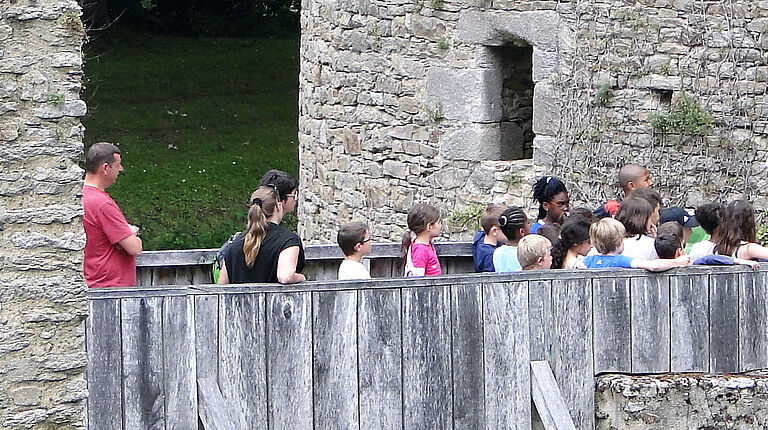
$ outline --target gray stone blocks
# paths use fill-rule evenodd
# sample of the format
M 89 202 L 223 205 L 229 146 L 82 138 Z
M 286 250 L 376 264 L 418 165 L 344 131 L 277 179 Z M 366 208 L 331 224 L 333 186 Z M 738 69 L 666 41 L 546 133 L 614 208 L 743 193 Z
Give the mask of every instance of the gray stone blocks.
M 457 69 L 438 67 L 432 67 L 427 71 L 426 86 L 426 92 L 427 104 L 440 107 L 443 118 L 450 120 L 456 120 L 480 123 L 500 121 L 502 116 L 501 105 L 501 92 L 502 84 L 499 71 L 492 69 Z

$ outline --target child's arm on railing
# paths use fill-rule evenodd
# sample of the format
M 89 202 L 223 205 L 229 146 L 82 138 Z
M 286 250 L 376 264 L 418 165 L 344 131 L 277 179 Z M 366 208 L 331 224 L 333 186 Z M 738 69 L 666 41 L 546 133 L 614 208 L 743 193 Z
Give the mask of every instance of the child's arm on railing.
M 658 259 L 652 260 L 632 259 L 632 268 L 640 268 L 655 272 L 664 271 L 676 267 L 684 267 L 689 266 L 693 263 L 687 255 L 683 255 L 674 259 Z

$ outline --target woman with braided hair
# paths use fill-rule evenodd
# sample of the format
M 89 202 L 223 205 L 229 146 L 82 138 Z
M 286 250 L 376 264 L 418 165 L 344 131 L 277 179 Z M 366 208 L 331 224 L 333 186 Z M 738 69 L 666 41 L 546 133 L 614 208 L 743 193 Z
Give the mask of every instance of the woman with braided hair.
M 552 176 L 543 176 L 533 185 L 533 199 L 539 202 L 539 210 L 536 223 L 531 228 L 531 234 L 535 233 L 543 224 L 562 224 L 564 217 L 568 215 L 569 207 L 569 198 L 568 193 L 564 184 L 560 179 Z
M 252 204 L 248 214 L 248 223 L 245 231 L 237 235 L 231 245 L 224 251 L 222 267 L 217 284 L 242 283 L 277 282 L 287 284 L 305 281 L 305 276 L 301 274 L 304 264 L 304 252 L 300 238 L 280 225 L 285 211 L 284 202 L 279 199 L 279 192 L 275 185 L 257 187 L 251 196 Z
M 522 208 L 516 206 L 512 206 L 505 210 L 499 217 L 498 223 L 508 242 L 495 250 L 493 256 L 493 262 L 496 273 L 521 271 L 522 269 L 517 256 L 517 248 L 519 240 L 526 235 L 530 234 L 530 223 Z

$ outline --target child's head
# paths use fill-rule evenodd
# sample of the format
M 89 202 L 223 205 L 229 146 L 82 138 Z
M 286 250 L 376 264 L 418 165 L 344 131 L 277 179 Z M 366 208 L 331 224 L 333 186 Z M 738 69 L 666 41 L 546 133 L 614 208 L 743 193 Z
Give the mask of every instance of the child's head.
M 643 166 L 636 164 L 627 164 L 620 168 L 618 175 L 619 184 L 622 188 L 625 194 L 626 195 L 633 190 L 639 188 L 650 188 L 652 185 L 652 181 L 650 178 L 650 172 Z
M 518 260 L 523 270 L 533 270 L 548 269 L 551 267 L 552 259 L 551 252 L 552 244 L 548 239 L 540 235 L 527 235 L 520 240 L 517 249 Z
M 544 225 L 543 225 L 537 230 L 536 234 L 541 235 L 551 241 L 549 242 L 555 243 L 558 239 L 560 235 L 561 229 L 560 225 L 555 223 L 549 223 Z
M 659 226 L 669 222 L 676 222 L 682 229 L 682 237 L 684 242 L 687 242 L 691 234 L 693 228 L 699 226 L 699 223 L 696 217 L 688 214 L 684 209 L 677 207 L 669 207 L 662 210 L 659 219 Z
M 747 200 L 737 200 L 730 203 L 726 206 L 724 216 L 715 241 L 717 248 L 717 252 L 722 255 L 731 255 L 736 251 L 742 241 L 751 242 L 756 242 L 756 234 L 755 215 L 753 206 Z
M 651 223 L 651 217 L 653 213 L 652 207 L 646 200 L 634 197 L 630 197 L 622 201 L 616 216 L 616 220 L 623 224 L 626 236 L 629 237 L 637 235 L 643 235 L 649 230 Z
M 506 208 L 506 205 L 496 204 L 489 204 L 484 211 L 481 217 L 481 226 L 484 232 L 488 234 L 493 227 L 499 227 L 498 220 L 499 216 L 503 213 Z
M 683 246 L 684 242 L 683 235 L 683 227 L 678 223 L 674 221 L 670 221 L 664 223 L 659 226 L 657 236 L 654 241 L 654 245 L 658 256 L 663 259 L 673 259 L 678 257 L 684 253 Z
M 498 218 L 498 223 L 503 233 L 509 241 L 517 241 L 526 235 L 528 235 L 530 231 L 530 222 L 521 207 L 513 206 L 506 209 Z
M 565 222 L 560 231 L 559 239 L 554 244 L 552 250 L 553 263 L 552 264 L 554 268 L 563 268 L 563 264 L 568 251 L 572 249 L 579 255 L 586 255 L 592 247 L 589 234 L 591 223 L 588 219 L 577 215 L 571 215 Z
M 629 193 L 628 197 L 633 197 L 643 199 L 647 201 L 651 206 L 653 210 L 650 218 L 651 224 L 657 225 L 660 216 L 660 212 L 662 205 L 662 201 L 661 197 L 658 192 L 650 188 L 636 188 L 630 193 Z
M 407 220 L 408 228 L 414 233 L 418 235 L 428 230 L 429 230 L 433 238 L 439 235 L 441 223 L 439 210 L 432 205 L 420 203 L 413 206 L 409 212 L 408 211 Z
M 724 208 L 722 204 L 714 202 L 713 203 L 709 203 L 698 206 L 695 211 L 695 217 L 704 231 L 711 236 L 712 236 L 720 224 L 724 214 Z
M 337 235 L 337 241 L 344 254 L 348 256 L 358 253 L 364 255 L 371 253 L 370 234 L 368 226 L 362 222 L 351 222 L 341 226 Z
M 400 253 L 401 258 L 405 257 L 412 243 L 411 232 L 418 236 L 424 234 L 428 235 L 430 239 L 439 236 L 442 223 L 440 219 L 440 211 L 432 205 L 420 203 L 413 206 L 409 211 L 407 215 L 407 224 L 410 231 L 406 231 L 403 236 Z
M 609 254 L 615 252 L 620 252 L 623 247 L 623 241 L 625 234 L 625 228 L 623 224 L 615 219 L 608 217 L 602 219 L 591 225 L 589 235 L 592 244 L 600 254 Z
M 533 196 L 534 200 L 540 202 L 539 211 L 537 219 L 546 219 L 552 221 L 557 222 L 563 214 L 567 214 L 569 209 L 569 198 L 568 193 L 564 184 L 560 179 L 550 176 L 543 176 L 533 185 Z
M 585 207 L 581 207 L 570 210 L 570 217 L 576 216 L 580 216 L 587 220 L 590 224 L 596 221 L 595 215 L 591 209 Z

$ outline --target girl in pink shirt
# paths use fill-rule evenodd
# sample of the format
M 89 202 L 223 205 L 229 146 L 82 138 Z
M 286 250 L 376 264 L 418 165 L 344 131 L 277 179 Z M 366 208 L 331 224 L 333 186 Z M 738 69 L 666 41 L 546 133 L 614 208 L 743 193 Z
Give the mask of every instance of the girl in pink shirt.
M 405 277 L 424 276 L 437 276 L 442 274 L 440 263 L 432 243 L 433 239 L 439 236 L 442 225 L 439 209 L 427 204 L 417 204 L 408 212 L 407 221 L 409 229 L 404 235 L 401 250 L 401 255 L 405 260 L 404 273 Z

